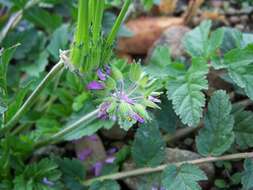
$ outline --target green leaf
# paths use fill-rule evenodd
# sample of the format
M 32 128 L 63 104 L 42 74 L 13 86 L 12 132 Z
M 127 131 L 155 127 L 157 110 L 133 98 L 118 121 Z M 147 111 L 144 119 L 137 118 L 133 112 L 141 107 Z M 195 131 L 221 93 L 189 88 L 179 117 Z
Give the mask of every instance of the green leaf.
M 135 82 L 139 80 L 142 72 L 141 67 L 139 63 L 133 63 L 135 64 L 131 64 L 129 73 L 129 77 L 132 82 Z
M 154 116 L 155 121 L 159 124 L 157 125 L 164 130 L 169 133 L 174 133 L 176 129 L 176 126 L 179 121 L 179 119 L 174 111 L 172 104 L 173 103 L 166 98 L 167 97 L 162 97 L 161 100 L 161 104 L 159 105 L 161 109 L 158 109 L 154 110 Z
M 176 190 L 174 189 L 183 190 L 201 190 L 201 188 L 198 183 L 198 181 L 204 180 L 208 180 L 204 172 L 197 167 L 198 166 L 187 164 L 185 164 L 178 168 L 174 165 L 169 166 L 163 171 L 162 176 L 162 184 L 166 189 L 167 190 Z
M 16 49 L 17 45 L 11 47 L 1 51 L 0 49 L 0 115 L 4 112 L 6 111 L 7 107 L 7 87 L 7 71 L 8 65 Z
M 243 190 L 251 190 L 253 187 L 253 161 L 250 159 L 246 159 L 244 163 L 244 170 L 246 170 L 242 173 L 242 177 L 241 181 L 243 186 Z
M 109 180 L 105 180 L 107 181 L 99 182 L 94 182 L 89 189 L 90 190 L 110 190 L 108 189 L 113 190 L 120 190 L 120 188 L 119 184 L 115 181 Z
M 63 158 L 55 157 L 56 162 L 59 166 L 59 168 L 61 171 L 63 175 L 62 177 L 64 183 L 69 190 L 83 190 L 83 186 L 82 183 L 83 179 L 85 179 L 86 173 L 85 169 L 81 161 L 73 159 L 73 160 L 67 158 Z
M 58 28 L 62 22 L 62 20 L 60 16 L 55 14 L 50 13 L 47 11 L 43 9 L 36 7 L 32 7 L 34 8 L 30 8 L 28 12 L 27 10 L 24 15 L 25 19 L 26 19 L 35 24 L 36 26 L 44 28 L 48 33 L 49 33 L 53 32 L 56 28 Z
M 45 69 L 48 64 L 48 56 L 49 56 L 47 52 L 45 51 L 41 53 L 33 64 L 26 66 L 21 70 L 25 71 L 29 76 L 39 77 L 42 72 L 46 70 Z
M 170 52 L 168 48 L 168 47 L 163 46 L 160 46 L 156 47 L 151 56 L 148 62 L 147 66 L 144 67 L 145 72 L 146 72 L 150 75 L 157 78 L 163 78 L 167 76 L 177 76 L 177 75 L 182 73 L 184 68 L 184 66 L 183 64 L 175 63 L 172 64 L 171 58 L 170 56 Z
M 230 102 L 229 97 L 225 91 L 220 90 L 215 92 L 210 101 L 208 105 L 208 111 L 205 117 L 205 127 L 200 130 L 199 134 L 196 139 L 197 147 L 199 153 L 205 156 L 219 156 L 229 149 L 231 145 L 234 141 L 234 135 L 233 131 L 234 119 L 231 113 L 232 106 Z
M 234 112 L 235 123 L 234 128 L 233 130 L 235 134 L 236 142 L 240 147 L 244 149 L 246 148 L 253 147 L 253 113 L 249 111 L 244 111 L 240 110 L 235 113 Z
M 253 101 L 253 82 L 252 84 L 253 76 L 253 45 L 250 45 L 245 48 L 241 49 L 237 48 L 230 51 L 224 56 L 224 66 L 228 71 L 229 75 L 236 84 L 240 87 L 244 89 L 248 97 L 249 96 Z
M 56 186 L 60 183 L 57 181 L 59 181 L 61 174 L 56 163 L 53 161 L 49 159 L 44 159 L 40 161 L 41 162 L 31 164 L 26 166 L 22 173 L 22 174 L 16 176 L 14 180 L 15 186 L 14 185 L 14 190 L 32 190 L 34 189 L 39 190 L 50 190 L 48 186 L 49 185 L 44 184 L 43 181 L 45 178 Z
M 132 148 L 132 155 L 134 160 L 137 165 L 141 167 L 143 166 L 147 166 L 151 167 L 159 165 L 164 159 L 165 153 L 165 143 L 163 140 L 159 130 L 157 126 L 156 126 L 152 123 L 140 126 L 137 131 L 135 137 Z
M 223 29 L 219 29 L 211 33 L 210 38 L 209 36 L 211 27 L 211 23 L 212 24 L 210 20 L 206 21 L 204 21 L 197 27 L 191 31 L 186 34 L 183 39 L 183 44 L 187 52 L 193 57 L 203 57 L 208 58 L 219 48 L 222 43 L 224 34 L 224 30 Z
M 206 80 L 206 76 L 208 72 L 208 66 L 204 60 L 200 58 L 197 58 L 192 60 L 192 65 L 188 71 L 183 75 L 176 77 L 172 77 L 168 79 L 167 91 L 168 99 L 172 101 L 174 109 L 176 113 L 180 118 L 184 124 L 191 126 L 195 126 L 199 124 L 205 102 L 205 96 L 202 90 L 208 89 L 208 81 Z
M 56 29 L 52 35 L 52 38 L 47 48 L 48 52 L 52 55 L 55 60 L 58 60 L 59 58 L 59 52 L 60 48 L 62 50 L 66 49 L 66 47 L 68 43 L 68 33 L 69 35 L 68 29 L 68 25 L 62 25 L 62 26 Z

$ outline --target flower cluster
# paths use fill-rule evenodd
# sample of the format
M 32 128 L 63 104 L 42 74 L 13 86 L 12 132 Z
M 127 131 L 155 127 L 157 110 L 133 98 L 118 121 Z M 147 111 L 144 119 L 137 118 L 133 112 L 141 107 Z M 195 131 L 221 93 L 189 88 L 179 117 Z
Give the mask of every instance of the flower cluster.
M 156 104 L 161 102 L 157 97 L 162 93 L 154 91 L 158 88 L 158 86 L 155 79 L 151 79 L 141 70 L 141 66 L 137 63 L 128 65 L 120 60 L 118 60 L 109 67 L 108 65 L 103 69 L 97 70 L 97 80 L 92 81 L 87 85 L 87 89 L 92 91 L 98 98 L 100 102 L 99 113 L 99 118 L 104 119 L 111 119 L 118 122 L 120 126 L 126 130 L 128 130 L 131 126 L 137 122 L 142 123 L 150 119 L 150 117 L 147 111 L 147 108 L 158 108 L 160 107 Z

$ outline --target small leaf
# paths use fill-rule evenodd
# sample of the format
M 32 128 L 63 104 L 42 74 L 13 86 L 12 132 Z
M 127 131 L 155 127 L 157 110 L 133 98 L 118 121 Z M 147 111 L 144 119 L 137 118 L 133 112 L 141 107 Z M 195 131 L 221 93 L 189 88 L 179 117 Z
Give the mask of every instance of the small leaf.
M 134 64 L 131 64 L 129 73 L 129 77 L 131 81 L 135 82 L 139 80 L 141 75 L 141 68 L 140 64 L 136 63 L 132 63 Z
M 55 30 L 53 34 L 52 33 L 52 38 L 47 48 L 48 52 L 52 55 L 55 60 L 58 60 L 59 58 L 59 51 L 60 49 L 63 50 L 66 48 L 68 41 L 68 33 L 69 35 L 68 29 L 68 25 L 63 25 L 61 26 Z
M 201 190 L 201 188 L 198 183 L 198 181 L 204 180 L 208 180 L 204 172 L 197 167 L 198 166 L 187 164 L 185 164 L 178 168 L 174 165 L 169 166 L 163 171 L 162 176 L 162 186 L 166 188 L 166 190 L 176 190 L 174 189 L 183 190 Z
M 99 182 L 94 182 L 89 189 L 90 190 L 110 190 L 108 189 L 113 190 L 120 190 L 120 186 L 119 185 L 116 181 L 108 180 L 107 181 Z
M 135 162 L 138 166 L 150 166 L 150 167 L 159 165 L 164 159 L 165 153 L 165 143 L 163 140 L 159 130 L 153 123 L 152 123 L 141 126 L 136 133 L 132 148 L 132 155 Z
M 212 24 L 210 20 L 206 21 L 204 21 L 197 27 L 191 31 L 186 34 L 183 39 L 183 44 L 187 52 L 193 57 L 201 57 L 208 58 L 213 54 L 214 54 L 217 49 L 221 46 L 223 39 L 224 34 L 224 30 L 223 29 L 219 29 L 215 31 L 209 36 L 211 25 Z
M 167 87 L 167 91 L 168 99 L 172 101 L 174 109 L 176 113 L 180 118 L 184 124 L 191 126 L 195 126 L 199 124 L 205 102 L 205 96 L 202 90 L 208 89 L 208 82 L 206 78 L 208 71 L 208 67 L 205 61 L 201 58 L 197 58 L 193 60 L 192 65 L 188 71 L 183 75 L 177 77 L 173 77 L 169 78 Z
M 235 134 L 236 142 L 240 147 L 241 148 L 246 149 L 244 148 L 249 148 L 253 147 L 253 113 L 249 111 L 244 111 L 240 110 L 235 113 L 234 114 L 235 121 L 235 125 L 233 130 Z
M 205 156 L 218 156 L 222 154 L 229 149 L 231 145 L 234 141 L 234 134 L 232 130 L 234 123 L 234 119 L 231 113 L 232 106 L 229 100 L 229 96 L 224 91 L 220 90 L 215 92 L 210 101 L 208 105 L 208 111 L 205 117 L 205 127 L 200 130 L 199 134 L 196 139 L 197 147 L 199 153 Z
M 250 159 L 246 159 L 244 163 L 244 170 L 246 170 L 242 173 L 242 177 L 241 181 L 243 186 L 243 190 L 251 190 L 253 187 L 253 161 Z

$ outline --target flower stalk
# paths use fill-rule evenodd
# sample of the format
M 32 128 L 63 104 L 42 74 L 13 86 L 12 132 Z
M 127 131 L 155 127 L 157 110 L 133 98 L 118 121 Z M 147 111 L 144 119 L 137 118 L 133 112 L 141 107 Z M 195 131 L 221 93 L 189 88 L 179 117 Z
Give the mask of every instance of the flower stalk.
M 86 115 L 85 115 L 78 120 L 71 124 L 67 126 L 60 131 L 48 138 L 44 140 L 37 142 L 34 147 L 36 149 L 50 144 L 54 144 L 62 140 L 62 138 L 66 135 L 71 132 L 82 124 L 84 123 L 88 123 L 94 121 L 96 119 L 99 112 L 99 109 L 97 109 L 91 112 Z
M 240 159 L 253 158 L 253 152 L 248 152 L 246 153 L 240 153 L 227 155 L 219 157 L 210 157 L 202 158 L 194 160 L 189 161 L 177 162 L 173 163 L 165 164 L 155 167 L 151 168 L 149 167 L 141 168 L 129 171 L 121 172 L 120 172 L 113 174 L 106 175 L 88 180 L 84 181 L 83 184 L 85 186 L 90 186 L 93 182 L 98 181 L 111 180 L 115 180 L 124 179 L 130 177 L 134 177 L 136 176 L 149 174 L 163 171 L 167 166 L 171 165 L 175 165 L 178 167 L 179 167 L 184 164 L 194 164 L 198 165 L 200 164 L 213 162 L 222 161 L 228 161 L 236 160 Z

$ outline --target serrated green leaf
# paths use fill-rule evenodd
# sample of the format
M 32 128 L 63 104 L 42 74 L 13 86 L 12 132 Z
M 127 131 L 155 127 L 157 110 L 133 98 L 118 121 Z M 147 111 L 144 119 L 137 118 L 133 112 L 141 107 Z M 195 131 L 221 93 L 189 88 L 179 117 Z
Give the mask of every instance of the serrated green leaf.
M 219 48 L 222 43 L 224 34 L 224 30 L 221 28 L 211 33 L 210 38 L 209 36 L 211 28 L 211 24 L 212 24 L 210 20 L 206 20 L 208 21 L 203 21 L 200 25 L 191 31 L 186 34 L 183 39 L 183 44 L 187 52 L 193 57 L 203 57 L 208 58 Z
M 198 183 L 198 181 L 204 180 L 208 180 L 204 172 L 197 167 L 198 166 L 187 164 L 185 164 L 178 168 L 174 165 L 169 166 L 163 171 L 162 176 L 162 185 L 168 190 L 176 190 L 174 189 L 183 190 L 201 190 L 201 188 Z
M 249 96 L 253 101 L 253 86 L 252 82 L 253 78 L 253 45 L 250 45 L 245 48 L 241 49 L 240 48 L 234 49 L 225 54 L 224 58 L 224 62 L 225 68 L 227 68 L 229 75 L 236 84 L 240 87 L 244 89 L 248 97 Z
M 183 123 L 192 126 L 197 126 L 200 121 L 202 114 L 203 108 L 205 104 L 205 96 L 202 90 L 208 89 L 208 82 L 206 78 L 208 71 L 208 66 L 204 60 L 200 58 L 196 58 L 198 59 L 193 59 L 192 65 L 188 71 L 183 75 L 173 78 L 169 78 L 167 87 L 167 91 L 168 99 L 172 100 L 173 106 L 177 115 L 179 116 Z
M 164 159 L 165 153 L 165 143 L 163 140 L 159 130 L 157 126 L 156 127 L 153 123 L 149 123 L 149 124 L 144 125 L 139 128 L 136 133 L 132 148 L 132 155 L 135 162 L 138 166 L 149 166 L 151 167 L 159 165 Z
M 225 91 L 220 90 L 215 92 L 210 101 L 208 105 L 208 111 L 205 117 L 205 127 L 200 130 L 199 134 L 196 139 L 197 147 L 199 153 L 205 156 L 218 156 L 222 154 L 229 149 L 231 145 L 234 141 L 234 135 L 233 131 L 234 119 L 231 113 L 232 106 L 229 100 L 229 96 L 227 95 Z
M 244 149 L 246 148 L 253 147 L 253 113 L 249 111 L 246 111 L 240 110 L 235 113 L 234 112 L 235 123 L 234 128 L 233 130 L 235 134 L 236 142 L 240 147 Z
M 116 181 L 108 180 L 107 181 L 99 182 L 94 182 L 89 189 L 90 190 L 110 190 L 108 189 L 113 190 L 120 190 L 120 186 L 119 185 Z
M 250 159 L 246 159 L 244 163 L 244 170 L 246 170 L 242 173 L 242 177 L 241 181 L 243 186 L 243 190 L 251 190 L 253 187 L 253 161 Z
M 62 177 L 64 183 L 69 190 L 83 190 L 82 180 L 85 179 L 86 173 L 85 169 L 82 163 L 78 160 L 73 159 L 73 160 L 66 158 L 61 159 L 63 158 L 56 157 L 55 159 L 63 175 Z

